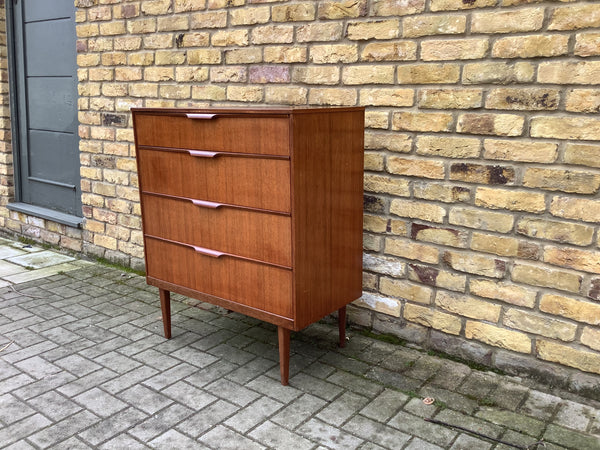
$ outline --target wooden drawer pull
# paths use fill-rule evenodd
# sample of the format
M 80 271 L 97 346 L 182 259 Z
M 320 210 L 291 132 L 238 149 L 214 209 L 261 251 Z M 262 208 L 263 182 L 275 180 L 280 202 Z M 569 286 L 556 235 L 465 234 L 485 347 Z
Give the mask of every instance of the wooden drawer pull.
M 189 113 L 185 115 L 190 119 L 208 120 L 212 119 L 218 115 L 216 114 L 197 114 Z
M 219 152 L 201 151 L 191 150 L 187 150 L 187 151 L 190 155 L 191 156 L 196 157 L 209 158 L 213 158 L 219 155 Z
M 196 252 L 203 255 L 208 256 L 215 258 L 218 258 L 224 255 L 225 253 L 214 250 L 196 246 L 191 246 L 195 251 Z
M 191 200 L 195 206 L 208 208 L 215 209 L 220 207 L 224 205 L 221 203 L 207 201 L 199 200 L 195 200 Z

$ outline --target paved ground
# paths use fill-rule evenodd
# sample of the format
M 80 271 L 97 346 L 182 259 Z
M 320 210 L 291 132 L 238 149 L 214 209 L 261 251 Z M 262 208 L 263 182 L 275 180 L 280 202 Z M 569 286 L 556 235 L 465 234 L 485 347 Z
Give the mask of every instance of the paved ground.
M 173 449 L 196 448 L 229 449 L 474 449 L 547 448 L 600 449 L 600 411 L 597 404 L 571 395 L 557 395 L 523 380 L 470 369 L 465 365 L 366 337 L 350 330 L 347 349 L 337 349 L 337 327 L 322 322 L 292 336 L 291 376 L 289 388 L 280 386 L 275 328 L 252 319 L 174 295 L 172 340 L 163 339 L 157 290 L 146 285 L 143 277 L 18 243 L 0 240 L 0 447 L 13 449 L 146 448 Z M 424 403 L 426 396 L 436 399 L 432 406 Z

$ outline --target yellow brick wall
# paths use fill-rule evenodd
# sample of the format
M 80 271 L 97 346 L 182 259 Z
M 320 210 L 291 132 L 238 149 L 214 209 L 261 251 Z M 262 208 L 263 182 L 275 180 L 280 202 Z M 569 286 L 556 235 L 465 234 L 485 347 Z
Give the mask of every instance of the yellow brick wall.
M 364 295 L 351 310 L 351 320 L 417 343 L 511 371 L 549 374 L 580 386 L 590 379 L 571 377 L 573 367 L 588 374 L 600 374 L 600 117 L 600 3 L 517 0 L 368 0 L 316 1 L 238 0 L 77 0 L 80 127 L 84 226 L 81 245 L 84 252 L 141 267 L 143 255 L 130 107 L 155 107 L 289 105 L 361 105 L 366 107 L 365 140 Z M 1 188 L 9 196 L 10 178 L 4 177 Z

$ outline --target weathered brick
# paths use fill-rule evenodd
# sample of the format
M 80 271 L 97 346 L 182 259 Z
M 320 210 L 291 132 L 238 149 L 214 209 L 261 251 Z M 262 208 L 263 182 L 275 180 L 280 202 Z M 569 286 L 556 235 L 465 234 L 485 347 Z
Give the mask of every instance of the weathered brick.
M 260 102 L 263 98 L 263 88 L 258 86 L 240 86 L 232 85 L 227 87 L 227 99 L 231 101 L 252 102 Z
M 208 80 L 209 75 L 209 71 L 207 67 L 187 67 L 176 67 L 175 72 L 175 80 L 179 82 L 202 82 Z M 196 86 L 192 86 L 192 90 L 193 88 Z
M 489 324 L 471 321 L 467 321 L 465 328 L 465 336 L 469 339 L 475 339 L 490 345 L 521 353 L 531 353 L 531 339 L 524 333 L 505 329 Z
M 220 64 L 222 60 L 222 54 L 221 50 L 217 49 L 196 49 L 187 51 L 188 63 L 192 65 Z
M 428 160 L 422 159 L 412 159 L 395 156 L 388 156 L 387 161 L 386 168 L 389 173 L 406 176 L 411 176 L 423 178 L 439 179 L 443 179 L 445 175 L 445 170 L 444 163 L 441 161 Z
M 412 260 L 416 260 L 431 264 L 436 264 L 439 260 L 439 250 L 432 246 L 413 242 L 407 239 L 397 238 L 386 238 L 384 252 L 387 254 L 401 257 Z
M 449 34 L 460 34 L 465 32 L 466 28 L 466 16 L 462 15 L 416 15 L 416 16 L 404 18 L 402 22 L 403 37 L 408 38 L 413 38 L 425 36 Z
M 205 47 L 209 45 L 210 39 L 210 34 L 205 32 L 192 32 L 183 34 L 183 38 L 177 41 L 180 48 L 191 47 Z
M 247 8 L 231 9 L 229 12 L 230 24 L 235 26 L 240 25 L 250 25 L 266 23 L 269 21 L 271 14 L 269 6 L 258 6 L 260 7 Z
M 445 89 L 420 89 L 418 95 L 418 104 L 420 108 L 443 109 L 463 109 L 478 108 L 482 107 L 483 89 L 457 89 L 447 88 Z
M 316 8 L 314 3 L 295 3 L 297 4 L 281 5 L 272 6 L 272 20 L 275 22 L 284 22 L 307 21 L 315 19 L 316 15 Z
M 439 61 L 458 60 L 479 59 L 485 56 L 489 47 L 489 42 L 487 38 L 471 38 L 473 39 L 429 40 L 421 42 L 421 59 L 424 61 Z
M 581 335 L 581 343 L 595 350 L 600 351 L 600 329 L 589 327 L 585 327 Z
M 442 331 L 449 334 L 458 335 L 462 327 L 461 320 L 457 317 L 437 311 L 437 310 L 409 303 L 405 305 L 404 314 L 404 318 L 409 321 L 414 322 L 435 329 Z
M 429 222 L 442 223 L 444 218 L 446 215 L 446 210 L 442 207 L 431 203 L 409 200 L 399 199 L 395 199 L 391 201 L 390 212 L 398 216 L 418 219 Z
M 181 64 L 185 61 L 186 57 L 186 53 L 181 51 L 161 50 L 156 52 L 155 57 L 154 63 L 157 65 L 176 65 Z
M 211 11 L 209 12 L 205 12 L 192 14 L 190 20 L 190 28 L 193 29 L 218 28 L 222 28 L 226 27 L 227 21 L 227 11 Z
M 308 89 L 303 87 L 283 86 L 267 86 L 265 93 L 265 102 L 272 104 L 299 105 L 303 105 L 307 103 Z
M 336 105 L 340 106 L 347 105 L 355 105 L 357 101 L 358 95 L 355 89 L 325 88 L 314 88 L 309 91 L 309 103 L 316 105 Z
M 524 211 L 536 213 L 542 213 L 545 209 L 545 196 L 541 193 L 518 190 L 508 190 L 484 187 L 480 187 L 476 189 L 475 205 L 493 209 L 506 209 L 514 211 Z
M 532 137 L 564 139 L 581 140 L 600 140 L 600 119 L 592 117 L 535 117 L 531 119 L 531 129 L 530 133 Z
M 384 217 L 365 214 L 363 217 L 363 230 L 374 233 L 385 233 L 387 230 L 388 220 Z
M 435 305 L 446 311 L 465 317 L 493 322 L 497 322 L 500 316 L 501 307 L 490 302 L 477 299 L 471 296 L 443 291 L 438 291 L 435 297 Z
M 422 241 L 447 246 L 466 248 L 467 245 L 468 235 L 465 231 L 449 228 L 443 228 L 413 223 L 411 227 L 411 238 L 418 241 Z
M 549 264 L 560 266 L 593 273 L 600 273 L 600 251 L 587 250 L 561 247 L 546 246 L 544 250 L 544 261 Z
M 440 287 L 441 288 L 460 292 L 464 292 L 466 284 L 467 277 L 463 275 L 459 275 L 452 272 L 432 267 L 412 263 L 408 265 L 408 278 L 413 281 L 432 286 Z
M 524 173 L 523 182 L 524 187 L 539 188 L 547 190 L 558 190 L 571 193 L 592 194 L 597 192 L 600 187 L 600 175 L 584 171 L 543 168 L 527 168 Z
M 418 137 L 416 144 L 416 152 L 421 155 L 436 156 L 451 158 L 475 158 L 479 156 L 480 150 L 480 143 L 478 139 L 471 138 L 453 137 L 427 136 L 423 135 Z
M 550 61 L 548 62 L 543 62 L 539 64 L 537 79 L 539 83 L 560 84 L 597 84 L 600 77 L 600 61 Z
M 556 269 L 543 265 L 538 265 L 516 262 L 511 273 L 511 279 L 516 282 L 528 285 L 547 287 L 576 293 L 579 292 L 582 280 L 582 276 L 572 271 Z
M 264 61 L 268 63 L 302 63 L 307 61 L 307 57 L 308 51 L 306 47 L 278 46 L 264 47 Z M 260 48 L 252 49 L 253 50 L 260 54 Z
M 415 42 L 407 41 L 397 41 L 399 42 L 383 43 L 378 42 L 366 44 L 361 53 L 361 60 L 366 61 L 397 61 L 416 60 L 417 45 Z
M 400 23 L 399 19 L 388 19 L 390 20 L 385 20 L 362 22 L 348 22 L 346 37 L 351 40 L 387 39 L 392 39 L 400 37 Z
M 596 222 L 600 223 L 600 201 L 590 199 L 567 197 L 556 197 L 552 199 L 550 210 L 551 214 L 558 217 L 579 220 L 586 222 Z
M 565 109 L 568 111 L 587 113 L 595 113 L 600 111 L 600 92 L 596 89 L 570 89 L 567 93 L 567 97 Z
M 234 7 L 241 6 L 245 5 L 246 1 L 244 0 L 207 0 L 207 9 L 211 10 L 216 9 L 222 9 Z
M 412 140 L 410 136 L 398 133 L 385 133 L 366 131 L 365 134 L 365 149 L 376 150 L 388 150 L 401 153 L 408 153 L 411 149 Z
M 524 218 L 518 221 L 516 231 L 521 234 L 540 239 L 545 239 L 563 243 L 585 246 L 591 244 L 594 232 L 594 228 L 586 225 L 568 222 L 551 221 L 546 219 Z
M 389 113 L 386 111 L 379 111 L 367 110 L 365 113 L 365 128 L 369 128 L 388 129 L 389 127 Z
M 414 91 L 410 89 L 380 88 L 365 88 L 360 90 L 360 104 L 367 106 L 412 106 L 414 101 Z
M 340 79 L 340 71 L 338 67 L 328 66 L 305 66 L 303 67 L 294 67 L 292 74 L 292 80 L 297 83 L 313 84 L 318 85 L 331 85 L 338 84 Z
M 463 272 L 494 278 L 503 278 L 507 269 L 506 261 L 499 259 L 469 252 L 445 251 L 443 255 L 443 259 L 444 263 L 453 269 Z
M 141 8 L 142 13 L 146 15 L 163 15 L 170 11 L 172 6 L 171 4 L 171 0 L 150 0 L 142 3 Z
M 503 324 L 511 328 L 554 339 L 559 339 L 563 341 L 573 341 L 578 327 L 575 324 L 532 312 L 512 308 L 505 312 L 503 320 Z
M 510 167 L 495 166 L 469 163 L 452 163 L 450 167 L 449 179 L 451 180 L 472 183 L 500 185 L 513 184 L 515 177 L 515 172 L 514 168 Z
M 575 55 L 584 57 L 595 56 L 600 55 L 600 33 L 580 33 L 576 35 L 576 40 L 574 52 Z
M 565 146 L 564 155 L 564 162 L 570 164 L 582 165 L 592 167 L 600 167 L 600 145 L 571 143 L 567 143 Z
M 216 82 L 220 82 L 224 83 L 231 82 L 247 82 L 247 69 L 242 66 L 225 66 L 223 67 L 211 67 L 210 72 L 210 77 L 211 81 Z
M 298 42 L 312 42 L 335 41 L 340 40 L 343 31 L 343 27 L 341 23 L 332 22 L 334 23 L 312 23 L 297 28 L 296 33 L 296 38 Z
M 587 4 L 581 5 L 575 4 L 567 6 L 559 7 L 552 10 L 552 13 L 548 27 L 549 30 L 571 30 L 592 27 L 600 27 L 600 5 L 596 4 Z
M 474 63 L 466 64 L 463 69 L 463 74 L 462 79 L 464 84 L 497 84 L 524 83 L 533 81 L 535 73 L 535 67 L 532 63 L 523 61 L 515 63 L 493 62 Z
M 214 100 L 216 101 L 225 100 L 226 96 L 226 88 L 220 86 L 211 85 L 207 86 L 192 86 L 192 98 L 198 100 Z
M 524 58 L 547 57 L 554 57 L 568 54 L 568 46 L 569 36 L 565 35 L 529 35 L 531 36 L 508 37 L 497 40 L 492 49 L 492 56 L 498 58 Z
M 397 2 L 396 0 L 375 0 L 371 5 L 371 15 L 376 16 L 398 16 L 415 14 L 424 11 L 425 7 L 425 0 L 409 0 L 401 2 Z
M 332 20 L 348 18 L 357 18 L 366 15 L 367 9 L 367 0 L 342 0 L 338 1 L 332 0 L 328 0 L 319 3 L 318 8 L 317 15 L 319 19 L 327 19 Z
M 365 151 L 364 156 L 364 166 L 365 170 L 380 171 L 384 171 L 384 156 L 379 152 L 375 152 Z
M 459 207 L 452 207 L 449 212 L 449 223 L 455 225 L 484 230 L 506 233 L 512 230 L 514 222 L 514 218 L 511 214 L 488 211 L 480 209 L 476 209 Z
M 593 325 L 600 325 L 600 306 L 596 303 L 588 302 L 573 298 L 550 294 L 546 294 L 541 297 L 540 304 L 540 310 L 547 313 L 575 320 L 579 322 L 587 323 Z
M 558 109 L 560 98 L 560 91 L 555 89 L 547 89 L 529 88 L 525 89 L 511 88 L 499 88 L 490 90 L 486 98 L 485 107 L 493 109 L 518 110 L 554 110 Z
M 528 162 L 551 163 L 556 161 L 558 154 L 558 145 L 553 143 L 507 140 L 484 139 L 484 157 L 488 159 L 514 161 Z
M 469 283 L 469 290 L 471 294 L 483 297 L 502 301 L 506 303 L 529 308 L 533 308 L 536 303 L 537 291 L 533 289 L 523 287 L 508 283 L 495 280 L 483 279 L 471 279 Z
M 247 46 L 249 42 L 248 30 L 220 30 L 212 34 L 211 38 L 211 42 L 213 46 Z
M 473 13 L 471 24 L 471 32 L 476 33 L 517 33 L 540 30 L 543 24 L 544 18 L 544 8 L 524 8 L 519 10 L 509 11 L 477 12 Z
M 310 48 L 310 59 L 313 63 L 318 64 L 352 63 L 358 61 L 358 46 L 354 44 L 329 44 L 325 45 L 315 45 Z
M 267 65 L 261 65 L 257 66 L 253 66 L 249 68 L 249 83 L 286 83 L 290 81 L 290 72 L 288 66 L 276 65 L 269 66 Z
M 294 30 L 294 26 L 284 25 L 268 25 L 266 26 L 253 28 L 251 32 L 251 40 L 252 44 L 289 43 L 293 43 Z
M 359 299 L 354 302 L 355 305 L 366 308 L 396 317 L 400 317 L 401 311 L 401 303 L 399 300 L 368 292 L 363 292 L 363 294 Z
M 262 53 L 261 49 L 257 48 L 242 48 L 240 49 L 227 50 L 225 53 L 225 60 L 227 64 L 251 64 L 258 63 L 262 62 Z M 220 50 L 210 50 L 219 54 L 219 63 L 220 61 Z
M 465 187 L 452 185 L 453 184 L 441 184 L 428 182 L 417 182 L 413 184 L 413 192 L 414 198 L 421 199 L 439 201 L 446 203 L 468 202 L 471 198 L 471 190 Z
M 498 236 L 474 232 L 472 236 L 471 245 L 471 249 L 483 252 L 490 253 L 501 256 L 513 257 L 517 257 L 521 259 L 539 259 L 539 248 L 537 245 L 511 237 L 503 236 Z
M 157 20 L 157 31 L 183 31 L 189 29 L 189 16 L 182 15 L 180 16 L 173 16 L 159 17 Z
M 504 114 L 478 114 L 466 113 L 459 116 L 457 126 L 457 132 L 462 133 L 491 135 L 508 136 L 518 136 L 522 135 L 524 127 L 524 118 L 518 115 Z
M 397 68 L 397 80 L 398 84 L 454 84 L 458 82 L 460 77 L 460 66 L 456 64 L 451 64 L 421 64 L 399 65 Z
M 430 288 L 403 280 L 394 279 L 385 277 L 381 277 L 380 282 L 380 292 L 383 294 L 392 296 L 408 300 L 412 302 L 423 304 L 430 304 L 433 290 Z
M 497 0 L 471 0 L 467 1 L 459 0 L 431 0 L 430 7 L 430 11 L 444 11 L 459 10 L 476 8 L 480 8 L 492 6 L 496 6 Z
M 537 340 L 536 345 L 536 351 L 538 356 L 542 359 L 573 367 L 585 371 L 600 374 L 600 354 L 592 352 L 579 350 L 568 346 L 555 343 L 551 341 Z
M 382 65 L 350 66 L 344 67 L 342 73 L 342 82 L 347 85 L 370 84 L 393 84 L 394 80 L 395 68 L 394 66 Z
M 168 34 L 152 34 L 143 37 L 143 44 L 145 49 L 168 49 L 173 47 L 173 37 Z
M 451 113 L 435 113 L 413 112 L 395 112 L 392 117 L 392 129 L 402 131 L 404 130 L 409 131 L 436 132 L 446 132 L 451 131 L 454 118 Z
M 137 36 L 127 36 L 114 39 L 114 49 L 119 50 L 126 51 L 137 50 L 141 49 L 142 41 L 141 37 Z

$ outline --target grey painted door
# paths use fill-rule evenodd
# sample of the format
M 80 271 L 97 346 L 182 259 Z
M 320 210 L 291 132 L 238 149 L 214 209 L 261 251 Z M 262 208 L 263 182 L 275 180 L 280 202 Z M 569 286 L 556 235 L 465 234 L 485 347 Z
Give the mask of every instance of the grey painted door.
M 76 53 L 75 11 L 74 0 L 17 0 L 14 4 L 14 49 L 17 98 L 13 104 L 18 108 L 17 192 L 17 200 L 26 204 L 76 216 L 81 216 L 77 107 L 77 76 Z

